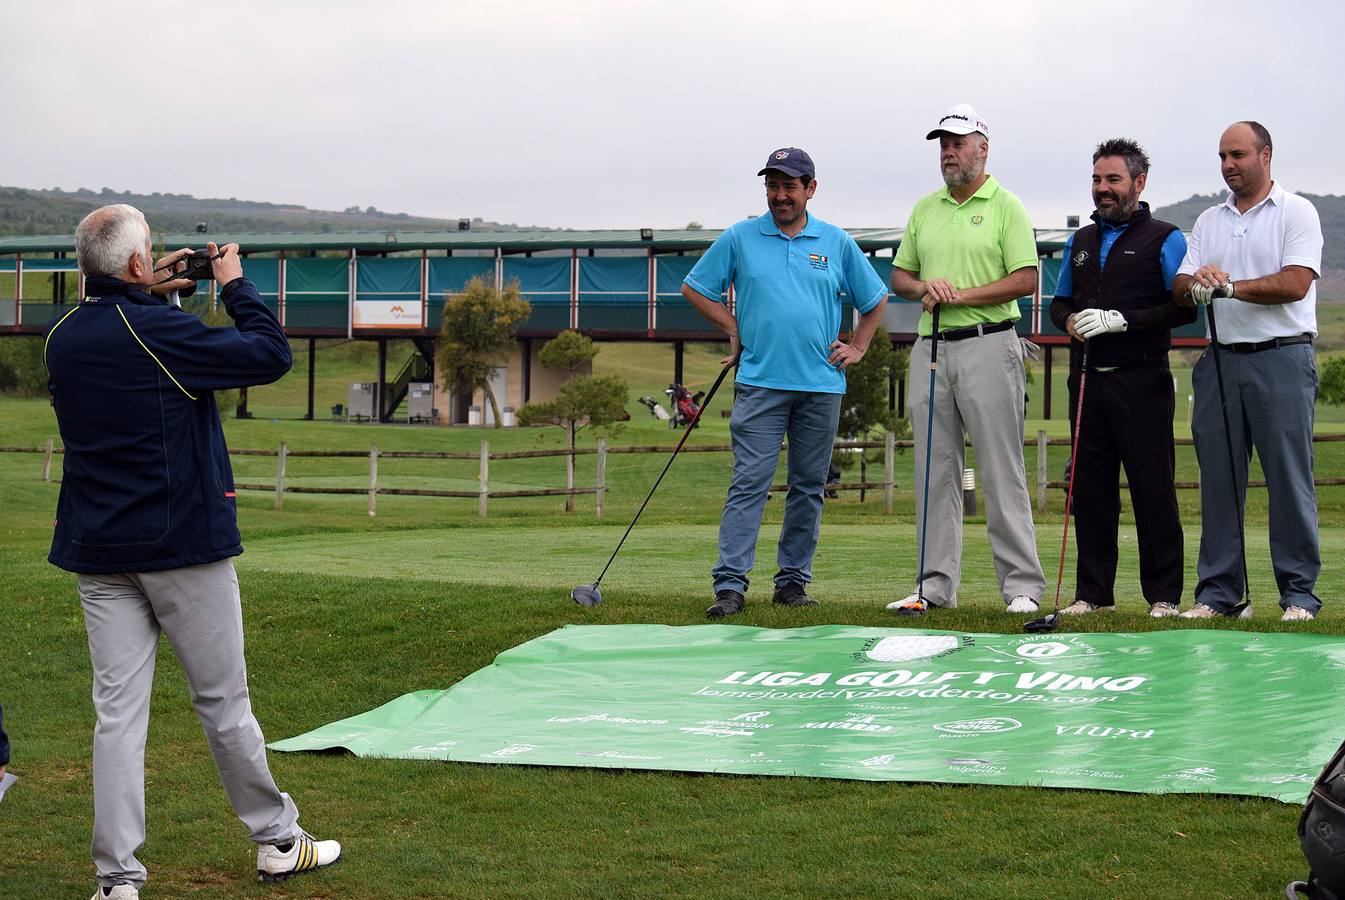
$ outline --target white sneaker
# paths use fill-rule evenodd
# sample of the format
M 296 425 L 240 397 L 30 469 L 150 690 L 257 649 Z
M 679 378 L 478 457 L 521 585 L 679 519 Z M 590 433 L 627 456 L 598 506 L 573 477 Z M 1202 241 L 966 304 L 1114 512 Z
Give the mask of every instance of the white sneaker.
M 288 850 L 283 853 L 277 845 L 259 845 L 257 855 L 257 867 L 259 880 L 265 882 L 281 881 L 298 874 L 320 868 L 336 862 L 341 852 L 340 843 L 334 840 L 318 841 L 306 832 L 302 832 L 294 840 Z
M 905 616 L 922 616 L 926 614 L 928 606 L 927 601 L 921 598 L 918 593 L 914 593 L 903 599 L 886 604 L 886 610 Z
M 1298 606 L 1291 606 L 1286 608 L 1281 618 L 1282 622 L 1309 621 L 1315 619 L 1315 614 L 1305 608 Z
M 1059 614 L 1066 615 L 1079 615 L 1090 614 L 1096 612 L 1113 612 L 1116 607 L 1109 605 L 1101 605 L 1093 603 L 1089 601 L 1077 600 L 1066 607 L 1061 609 Z
M 1218 617 L 1219 613 L 1211 607 L 1205 604 L 1197 603 L 1190 609 L 1184 613 L 1180 613 L 1180 617 L 1186 619 L 1205 619 Z
M 1178 604 L 1170 602 L 1160 601 L 1152 604 L 1148 613 L 1149 617 L 1158 618 L 1171 617 L 1180 615 L 1180 609 Z
M 97 888 L 91 900 L 140 900 L 137 888 L 130 884 L 120 883 L 108 889 Z
M 1038 601 L 1024 595 L 1014 596 L 1014 598 L 1006 604 L 1006 612 L 1012 614 L 1029 614 L 1039 612 L 1039 605 Z
M 1191 619 L 1203 619 L 1224 616 L 1245 620 L 1253 618 L 1253 607 L 1249 604 L 1234 616 L 1219 611 L 1203 603 L 1197 603 L 1188 611 L 1180 614 L 1180 618 Z

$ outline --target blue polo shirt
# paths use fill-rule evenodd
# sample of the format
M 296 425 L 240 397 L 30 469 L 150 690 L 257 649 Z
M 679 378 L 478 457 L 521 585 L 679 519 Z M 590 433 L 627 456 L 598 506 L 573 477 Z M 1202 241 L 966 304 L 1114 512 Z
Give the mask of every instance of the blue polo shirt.
M 888 290 L 852 238 L 843 230 L 809 214 L 805 229 L 792 239 L 780 231 L 769 212 L 757 218 L 740 221 L 723 232 L 686 276 L 684 283 L 707 298 L 718 299 L 732 283 L 742 352 L 736 379 L 738 383 L 772 389 L 841 394 L 846 388 L 844 373 L 828 362 L 832 345 L 842 328 L 842 294 L 848 297 L 862 314 L 875 309 Z

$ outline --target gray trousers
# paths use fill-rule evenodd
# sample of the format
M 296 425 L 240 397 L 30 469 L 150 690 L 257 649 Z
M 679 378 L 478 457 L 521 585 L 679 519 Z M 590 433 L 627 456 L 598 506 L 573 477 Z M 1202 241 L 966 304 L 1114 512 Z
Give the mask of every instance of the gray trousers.
M 921 536 L 926 463 L 930 466 L 928 523 L 923 580 L 924 597 L 934 606 L 956 608 L 961 565 L 963 500 L 961 478 L 965 463 L 964 432 L 969 435 L 975 452 L 985 504 L 987 529 L 1000 591 L 1006 602 L 1019 594 L 1040 600 L 1046 585 L 1037 553 L 1023 453 L 1025 384 L 1023 345 L 1012 330 L 956 341 L 940 341 L 935 388 L 930 459 L 925 459 L 926 428 L 929 421 L 929 369 L 932 341 L 921 338 L 911 350 L 908 397 L 915 447 L 915 476 L 917 544 Z
M 1197 568 L 1196 601 L 1222 611 L 1237 603 L 1243 592 L 1237 523 L 1238 512 L 1244 509 L 1251 451 L 1254 446 L 1267 482 L 1270 553 L 1281 607 L 1300 606 L 1316 613 L 1322 604 L 1313 591 L 1321 566 L 1313 469 L 1312 437 L 1318 382 L 1313 346 L 1298 344 L 1246 354 L 1220 349 L 1235 469 L 1230 471 L 1215 366 L 1208 349 L 1199 359 L 1192 374 L 1195 396 L 1192 431 L 1201 474 L 1202 531 Z M 1233 493 L 1232 472 L 1237 473 L 1238 496 Z
M 161 630 L 168 638 L 188 678 L 192 703 L 199 717 L 229 801 L 256 843 L 285 843 L 299 834 L 297 810 L 290 797 L 277 789 L 267 765 L 263 735 L 251 711 L 245 670 L 240 596 L 232 559 L 207 564 L 155 572 L 78 576 L 78 584 L 89 642 L 93 676 L 92 698 L 97 718 L 93 745 L 94 817 L 92 852 L 100 885 L 143 884 L 147 873 L 135 854 L 145 841 L 144 756 L 155 660 Z

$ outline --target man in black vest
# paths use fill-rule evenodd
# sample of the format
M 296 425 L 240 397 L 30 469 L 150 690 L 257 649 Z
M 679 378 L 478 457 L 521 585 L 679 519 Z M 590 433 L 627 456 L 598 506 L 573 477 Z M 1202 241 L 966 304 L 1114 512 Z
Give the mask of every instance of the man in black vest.
M 1086 350 L 1087 377 L 1076 453 L 1072 463 L 1073 505 L 1077 552 L 1075 602 L 1060 611 L 1071 615 L 1114 610 L 1118 523 L 1120 511 L 1119 474 L 1124 465 L 1136 521 L 1142 590 L 1152 617 L 1177 616 L 1183 587 L 1183 536 L 1175 494 L 1173 435 L 1174 391 L 1167 358 L 1172 327 L 1193 322 L 1196 313 L 1173 302 L 1170 288 L 1186 251 L 1186 241 L 1176 226 L 1155 220 L 1139 197 L 1146 184 L 1149 160 L 1140 146 L 1127 138 L 1101 142 L 1093 156 L 1092 194 L 1096 208 L 1091 223 L 1070 236 L 1050 312 L 1054 324 L 1071 335 L 1069 390 L 1072 429 Z

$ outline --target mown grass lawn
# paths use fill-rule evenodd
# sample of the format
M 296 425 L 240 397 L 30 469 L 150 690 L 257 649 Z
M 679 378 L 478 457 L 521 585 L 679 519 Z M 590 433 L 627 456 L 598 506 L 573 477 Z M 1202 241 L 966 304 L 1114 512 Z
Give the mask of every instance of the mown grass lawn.
M 1272 897 L 1305 868 L 1295 842 L 1298 807 L 1257 799 L 579 770 L 355 759 L 341 754 L 272 754 L 277 781 L 296 798 L 310 831 L 342 840 L 346 857 L 333 869 L 274 887 L 255 883 L 251 844 L 228 808 L 171 651 L 159 659 L 148 753 L 148 898 L 163 897 L 1036 897 Z M 690 454 L 680 458 L 602 586 L 607 603 L 589 612 L 568 601 L 570 587 L 595 577 L 665 458 L 640 455 L 610 456 L 608 516 L 595 519 L 590 497 L 567 517 L 558 498 L 493 501 L 489 518 L 478 519 L 475 501 L 380 496 L 373 519 L 362 496 L 289 495 L 279 513 L 268 494 L 244 493 L 238 505 L 247 552 L 238 559 L 255 711 L 269 739 L 291 736 L 417 689 L 447 687 L 510 647 L 571 622 L 700 624 L 729 462 L 727 454 Z M 57 485 L 40 482 L 41 456 L 0 452 L 0 692 L 20 783 L 0 804 L 0 898 L 84 897 L 92 891 L 89 663 L 73 577 L 45 563 Z M 897 515 L 885 518 L 877 494 L 829 502 L 817 564 L 818 608 L 800 613 L 771 608 L 757 589 L 740 624 L 786 627 L 833 622 L 898 627 L 881 606 L 908 589 L 916 568 L 908 454 L 897 458 Z M 485 435 L 498 450 L 560 445 L 559 429 L 489 431 L 260 420 L 227 422 L 231 446 L 303 449 L 472 450 Z M 1021 622 L 1001 613 L 981 519 L 968 523 L 963 608 L 939 617 L 936 628 L 1014 632 Z M 1334 555 L 1345 548 L 1345 488 L 1320 491 L 1326 613 L 1300 630 L 1341 635 L 1344 576 Z M 1279 631 L 1266 545 L 1264 492 L 1253 492 L 1248 522 L 1257 620 L 1217 627 Z M 1082 631 L 1189 627 L 1141 617 L 1132 526 L 1123 524 L 1120 615 L 1077 623 Z M 46 402 L 0 398 L 0 445 L 38 446 L 56 430 Z M 390 460 L 380 463 L 380 482 L 449 486 L 474 480 L 474 463 Z M 289 483 L 367 484 L 367 461 L 292 458 Z M 563 479 L 561 460 L 499 461 L 491 480 L 554 487 Z M 1053 588 L 1064 497 L 1053 490 L 1048 512 L 1038 517 L 1038 547 Z M 632 403 L 632 420 L 613 442 L 670 444 L 675 435 Z M 781 503 L 772 500 L 762 534 L 757 584 L 768 582 Z M 1190 599 L 1199 526 L 1196 492 L 1183 492 Z M 1345 446 L 1324 443 L 1317 454 L 1319 475 L 1345 475 Z M 274 458 L 237 457 L 239 481 L 271 480 Z M 727 422 L 711 414 L 697 443 L 725 443 Z M 709 351 L 688 355 L 688 372 L 713 371 Z M 631 383 L 633 396 L 659 389 L 652 370 Z M 1191 448 L 1178 448 L 1180 468 L 1194 478 Z M 1065 448 L 1053 445 L 1048 466 L 1057 478 Z M 593 457 L 583 457 L 577 480 L 591 482 Z

